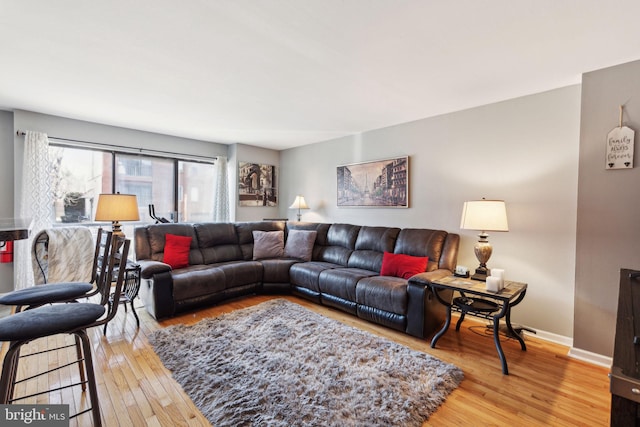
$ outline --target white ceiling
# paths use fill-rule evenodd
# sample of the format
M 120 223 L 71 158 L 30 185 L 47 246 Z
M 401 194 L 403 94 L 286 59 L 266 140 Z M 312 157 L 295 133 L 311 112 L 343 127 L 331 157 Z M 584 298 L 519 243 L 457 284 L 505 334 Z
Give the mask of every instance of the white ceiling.
M 579 83 L 581 73 L 640 59 L 640 0 L 251 0 L 56 0 L 0 0 L 0 108 L 26 110 L 221 143 L 238 142 L 280 149 L 311 143 Z

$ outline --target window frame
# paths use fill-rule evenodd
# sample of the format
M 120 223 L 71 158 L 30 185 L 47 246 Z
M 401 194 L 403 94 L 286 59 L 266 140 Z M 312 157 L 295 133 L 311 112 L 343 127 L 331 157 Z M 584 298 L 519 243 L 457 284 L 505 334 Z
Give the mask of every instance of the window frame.
M 137 156 L 145 158 L 154 159 L 171 160 L 172 164 L 173 182 L 173 192 L 172 201 L 173 207 L 172 214 L 176 218 L 171 218 L 172 222 L 176 222 L 180 219 L 179 204 L 179 162 L 195 163 L 215 166 L 217 157 L 206 158 L 187 155 L 181 156 L 177 153 L 173 153 L 140 149 L 138 150 L 122 146 L 110 146 L 105 144 L 101 144 L 86 142 L 63 140 L 56 138 L 50 137 L 49 147 L 55 147 L 85 150 L 111 154 L 111 191 L 115 193 L 119 191 L 116 187 L 117 177 L 117 155 L 132 156 Z M 90 221 L 75 223 L 79 224 L 94 225 L 94 221 Z M 66 224 L 54 220 L 54 226 L 63 226 Z

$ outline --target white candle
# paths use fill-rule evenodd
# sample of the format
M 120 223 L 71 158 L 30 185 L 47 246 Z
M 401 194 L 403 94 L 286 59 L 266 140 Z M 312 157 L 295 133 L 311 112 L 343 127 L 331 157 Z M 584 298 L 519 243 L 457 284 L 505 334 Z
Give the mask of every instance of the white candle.
M 498 277 L 488 276 L 486 279 L 486 287 L 487 291 L 494 292 L 499 292 L 501 289 L 501 285 L 502 279 Z
M 499 288 L 501 291 L 504 287 L 505 274 L 505 270 L 503 269 L 491 269 L 490 274 L 490 276 L 495 277 L 500 279 Z
M 493 268 L 495 269 L 491 269 L 490 274 L 491 276 L 500 278 L 504 280 L 504 276 L 505 270 L 503 269 L 497 269 Z

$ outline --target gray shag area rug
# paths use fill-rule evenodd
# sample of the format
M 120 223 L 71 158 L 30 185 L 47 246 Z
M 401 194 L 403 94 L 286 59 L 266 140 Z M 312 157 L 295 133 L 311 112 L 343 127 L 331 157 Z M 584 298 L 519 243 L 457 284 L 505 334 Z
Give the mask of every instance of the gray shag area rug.
M 177 325 L 153 332 L 149 339 L 162 362 L 213 426 L 419 426 L 445 401 L 446 397 L 464 378 L 459 368 L 430 356 L 325 317 L 289 301 L 276 299 L 214 318 L 203 320 L 192 326 Z

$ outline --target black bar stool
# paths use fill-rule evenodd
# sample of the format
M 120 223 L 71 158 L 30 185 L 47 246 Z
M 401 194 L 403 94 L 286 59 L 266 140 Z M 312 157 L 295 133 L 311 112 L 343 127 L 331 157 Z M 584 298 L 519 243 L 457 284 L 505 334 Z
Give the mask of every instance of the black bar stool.
M 112 285 L 106 283 L 105 267 L 108 265 L 111 248 L 113 233 L 99 228 L 97 236 L 90 282 L 68 282 L 41 284 L 10 292 L 0 296 L 0 304 L 16 306 L 15 312 L 18 312 L 47 304 L 65 302 L 74 302 L 81 298 L 87 298 L 103 292 L 103 287 Z M 82 358 L 82 351 L 80 338 L 76 337 L 75 343 L 78 360 Z M 80 376 L 83 383 L 82 389 L 85 390 L 84 370 L 81 363 L 79 363 Z M 48 350 L 54 351 L 69 347 L 69 345 Z M 100 303 L 105 304 L 104 296 Z
M 116 237 L 112 241 L 107 267 L 102 269 L 108 284 L 115 282 L 115 303 L 107 309 L 110 287 L 103 286 L 101 298 L 103 304 L 87 303 L 62 303 L 42 306 L 28 309 L 7 317 L 0 319 L 0 341 L 9 341 L 10 345 L 3 361 L 0 383 L 0 404 L 7 404 L 36 395 L 47 393 L 54 390 L 44 391 L 33 395 L 14 398 L 14 392 L 18 365 L 20 348 L 33 340 L 59 334 L 73 334 L 80 343 L 82 348 L 77 361 L 86 375 L 86 381 L 81 374 L 81 382 L 58 388 L 58 390 L 79 385 L 83 386 L 88 385 L 91 407 L 72 416 L 73 417 L 92 411 L 94 426 L 101 426 L 101 420 L 96 382 L 91 353 L 91 344 L 86 331 L 89 328 L 101 325 L 115 317 L 120 292 L 124 281 L 126 261 L 131 241 Z M 112 275 L 117 267 L 118 271 L 117 280 L 112 280 Z M 118 244 L 124 240 L 121 253 L 117 251 Z M 49 370 L 26 379 L 48 374 Z

